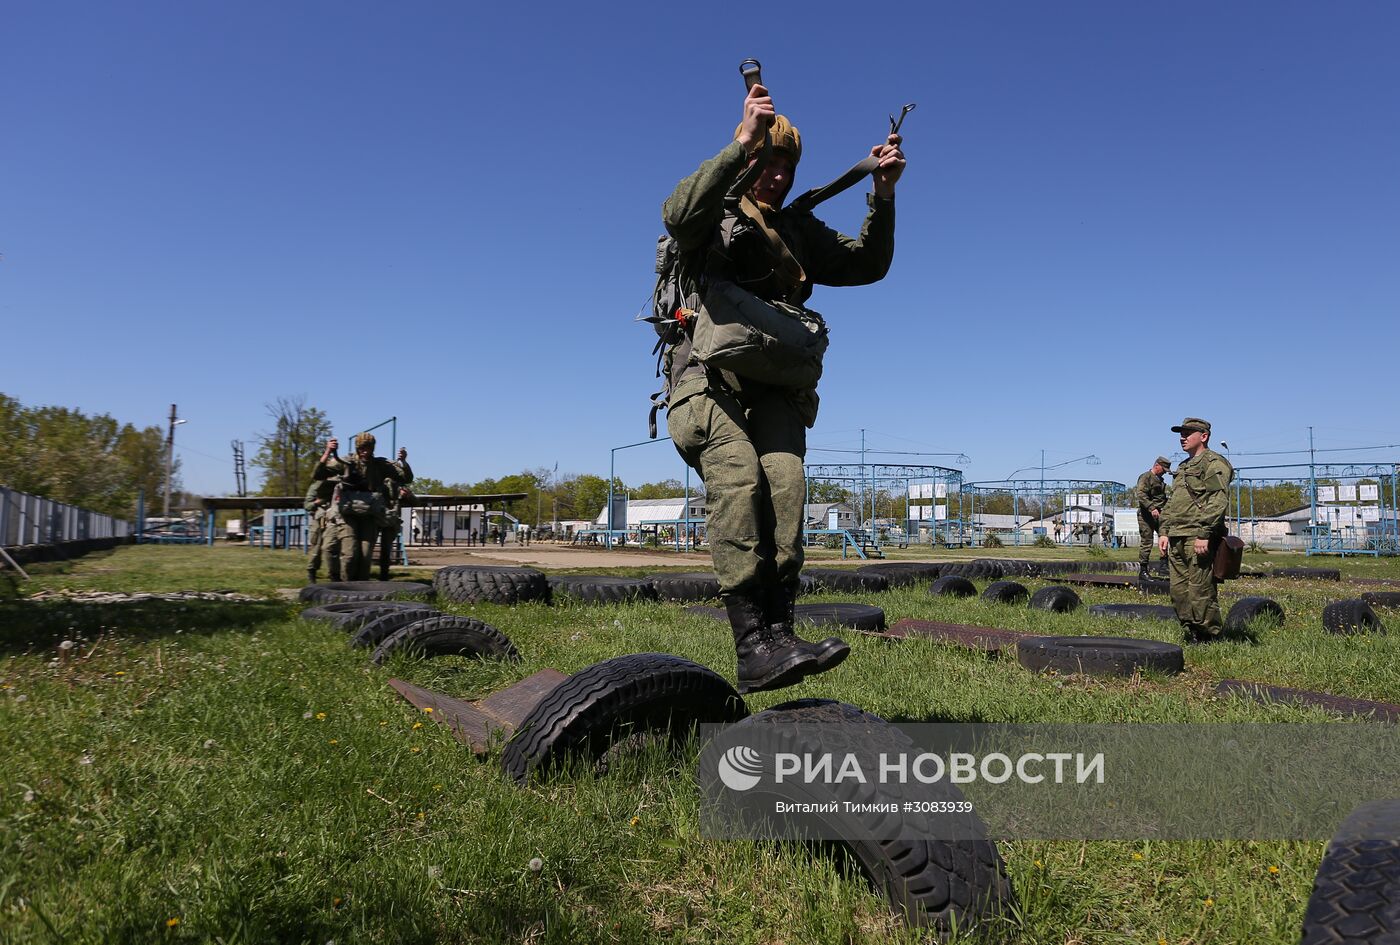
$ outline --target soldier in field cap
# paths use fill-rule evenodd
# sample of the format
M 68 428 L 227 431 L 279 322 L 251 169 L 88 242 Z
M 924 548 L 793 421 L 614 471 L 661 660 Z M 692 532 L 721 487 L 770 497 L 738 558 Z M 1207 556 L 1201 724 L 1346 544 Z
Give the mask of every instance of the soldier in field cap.
M 1161 515 L 1159 547 L 1169 558 L 1171 600 L 1189 643 L 1217 639 L 1223 627 L 1217 597 L 1217 583 L 1212 572 L 1213 557 L 1218 543 L 1226 534 L 1225 518 L 1228 506 L 1228 487 L 1233 478 L 1234 468 L 1222 455 L 1210 449 L 1211 423 L 1200 418 L 1189 417 L 1170 429 L 1180 436 L 1181 449 L 1189 455 L 1175 471 L 1172 491 Z
M 1160 531 L 1161 512 L 1168 500 L 1163 475 L 1170 472 L 1171 462 L 1166 458 L 1159 455 L 1149 470 L 1140 475 L 1135 487 L 1138 505 L 1137 517 L 1140 537 L 1139 562 L 1141 574 L 1145 575 L 1149 567 L 1156 532 Z M 1164 563 L 1167 557 L 1163 554 L 1161 559 Z

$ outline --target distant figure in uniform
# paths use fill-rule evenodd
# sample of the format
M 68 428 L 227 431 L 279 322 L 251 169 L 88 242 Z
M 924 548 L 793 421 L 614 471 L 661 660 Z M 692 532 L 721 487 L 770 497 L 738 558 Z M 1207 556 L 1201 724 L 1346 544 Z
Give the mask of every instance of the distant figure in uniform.
M 1136 483 L 1135 490 L 1138 505 L 1137 518 L 1140 537 L 1139 544 L 1139 555 L 1140 573 L 1146 574 L 1149 569 L 1152 549 L 1156 542 L 1156 533 L 1160 531 L 1161 514 L 1167 500 L 1167 493 L 1163 476 L 1170 472 L 1171 464 L 1165 456 L 1158 456 L 1148 471 L 1141 474 Z M 1161 560 L 1166 563 L 1166 555 L 1162 553 Z
M 337 440 L 331 439 L 313 471 L 314 480 L 336 482 L 336 511 L 343 526 L 340 544 L 342 567 L 349 581 L 370 580 L 375 544 L 380 530 L 386 523 L 389 505 L 388 487 L 409 484 L 413 477 L 406 461 L 407 451 L 400 448 L 397 463 L 374 455 L 375 437 L 366 431 L 355 436 L 355 454 L 348 459 L 340 458 L 336 450 Z
M 1188 642 L 1203 642 L 1217 639 L 1222 630 L 1217 584 L 1212 571 L 1214 553 L 1218 542 L 1226 535 L 1225 519 L 1228 506 L 1228 487 L 1233 478 L 1234 469 L 1225 457 L 1209 448 L 1211 424 L 1203 419 L 1190 417 L 1170 429 L 1180 435 L 1181 447 L 1189 456 L 1176 470 L 1172 490 L 1161 515 L 1159 549 L 1168 556 L 1172 602 Z
M 334 582 L 341 581 L 341 572 L 338 524 L 331 516 L 331 507 L 335 486 L 334 482 L 313 480 L 304 498 L 304 508 L 308 515 L 309 541 L 308 583 L 315 584 L 323 556 L 327 559 L 329 579 Z
M 1057 520 L 1054 524 L 1054 540 L 1057 544 L 1061 542 L 1063 534 L 1062 524 Z

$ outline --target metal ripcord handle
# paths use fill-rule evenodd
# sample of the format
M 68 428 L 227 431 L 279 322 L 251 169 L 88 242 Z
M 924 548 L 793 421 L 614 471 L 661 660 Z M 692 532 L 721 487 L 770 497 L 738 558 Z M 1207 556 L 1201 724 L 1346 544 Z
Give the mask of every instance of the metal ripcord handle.
M 890 126 L 891 127 L 890 134 L 894 135 L 898 134 L 906 115 L 916 109 L 916 103 L 909 103 L 903 106 L 900 114 L 898 120 L 892 115 L 889 116 Z
M 762 172 L 772 151 L 771 136 L 770 131 L 765 131 L 764 144 L 756 156 L 756 162 L 741 175 L 729 192 L 734 195 L 741 195 L 747 192 Z M 761 64 L 757 59 L 748 58 L 740 62 L 739 71 L 746 84 L 746 91 L 751 91 L 755 85 L 762 85 Z

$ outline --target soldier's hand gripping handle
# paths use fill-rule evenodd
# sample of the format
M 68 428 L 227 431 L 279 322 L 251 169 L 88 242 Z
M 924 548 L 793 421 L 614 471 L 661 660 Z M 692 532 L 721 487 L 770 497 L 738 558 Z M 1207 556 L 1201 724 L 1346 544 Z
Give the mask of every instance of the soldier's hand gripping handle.
M 775 108 L 766 88 L 759 83 L 750 88 L 744 102 L 743 118 L 736 139 L 747 151 L 752 152 L 763 142 L 768 129 L 776 115 Z

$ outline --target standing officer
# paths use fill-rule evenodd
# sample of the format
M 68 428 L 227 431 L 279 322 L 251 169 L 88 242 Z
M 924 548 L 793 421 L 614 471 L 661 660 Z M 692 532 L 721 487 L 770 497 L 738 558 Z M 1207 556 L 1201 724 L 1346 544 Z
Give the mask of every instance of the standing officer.
M 1137 519 L 1140 536 L 1139 561 L 1141 574 L 1146 575 L 1149 568 L 1152 548 L 1155 543 L 1155 533 L 1160 531 L 1161 513 L 1168 500 L 1163 475 L 1170 472 L 1170 461 L 1162 456 L 1158 456 L 1149 470 L 1140 475 L 1135 487 L 1138 505 Z M 1165 563 L 1167 555 L 1163 554 L 1161 560 Z
M 1217 544 L 1226 534 L 1225 518 L 1228 507 L 1228 487 L 1233 478 L 1234 469 L 1225 457 L 1209 448 L 1211 424 L 1203 419 L 1189 417 L 1170 429 L 1180 435 L 1181 448 L 1190 456 L 1175 471 L 1172 491 L 1161 517 L 1159 547 L 1168 557 L 1170 568 L 1170 589 L 1173 605 L 1189 642 L 1201 642 L 1217 639 L 1222 630 L 1222 622 L 1217 597 L 1217 583 L 1212 573 L 1213 557 Z
M 667 428 L 683 460 L 698 472 L 707 487 L 709 543 L 736 646 L 740 693 L 781 688 L 839 664 L 850 647 L 834 637 L 813 645 L 793 635 L 793 610 L 803 558 L 805 429 L 816 421 L 816 390 L 782 387 L 708 367 L 690 357 L 689 336 L 670 350 L 667 376 L 676 379 L 668 394 Z M 854 239 L 829 228 L 806 209 L 783 208 L 801 152 L 801 135 L 788 119 L 777 114 L 766 87 L 755 83 L 743 102 L 743 118 L 731 142 L 678 185 L 663 206 L 663 223 L 682 254 L 702 257 L 714 248 L 723 223 L 735 234 L 725 249 L 709 257 L 710 264 L 724 267 L 717 276 L 764 300 L 802 305 L 811 297 L 813 285 L 865 285 L 882 279 L 894 256 L 894 188 L 906 164 L 897 133 L 870 149 L 878 162 L 861 235 Z M 738 211 L 726 208 L 726 195 L 755 161 L 769 133 L 773 149 Z
M 341 581 L 340 550 L 331 516 L 331 507 L 335 484 L 328 480 L 313 480 L 304 498 L 304 508 L 307 513 L 310 532 L 309 545 L 308 582 L 314 584 L 324 554 L 328 562 L 330 580 L 336 582 Z

